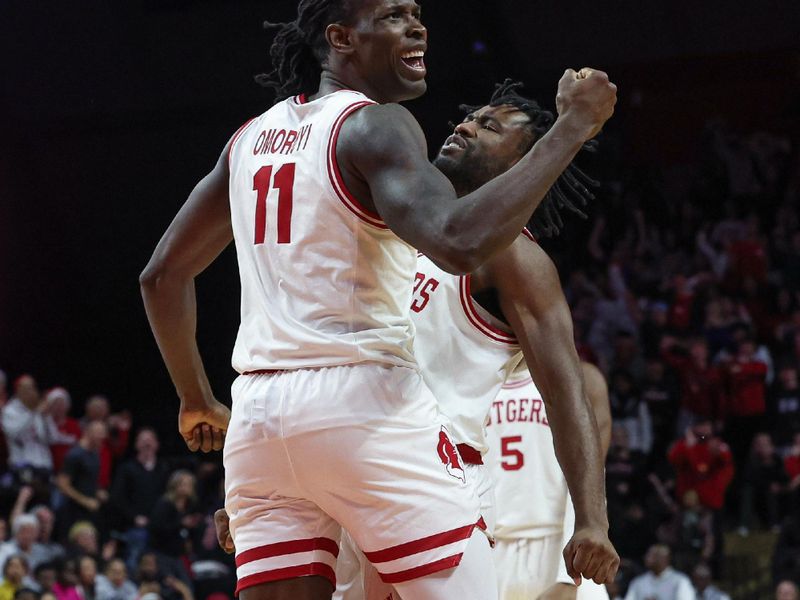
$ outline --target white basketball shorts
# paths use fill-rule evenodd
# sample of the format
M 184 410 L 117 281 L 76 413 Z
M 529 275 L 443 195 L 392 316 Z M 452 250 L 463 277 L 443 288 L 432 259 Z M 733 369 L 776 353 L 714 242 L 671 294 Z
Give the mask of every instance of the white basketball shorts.
M 567 573 L 562 553 L 563 535 L 559 534 L 539 538 L 497 539 L 493 554 L 498 580 L 498 595 L 500 600 L 527 600 L 536 598 L 555 583 L 575 584 Z M 604 585 L 599 585 L 590 580 L 584 580 L 578 588 L 577 600 L 608 600 L 608 594 Z
M 332 600 L 394 600 L 400 598 L 390 585 L 383 581 L 376 569 L 369 562 L 353 541 L 347 531 L 342 531 L 341 550 L 336 567 L 336 590 Z M 465 469 L 468 478 L 474 481 L 479 494 L 481 518 L 480 525 L 492 544 L 495 521 L 494 490 L 489 470 L 485 465 L 466 464 Z
M 232 416 L 225 443 L 226 501 L 236 553 L 238 591 L 263 583 L 310 575 L 325 576 L 336 586 L 335 568 L 341 526 L 345 527 L 387 584 L 408 581 L 457 566 L 479 519 L 479 501 L 474 484 L 468 477 L 433 396 L 416 370 L 372 363 L 241 376 L 232 385 Z

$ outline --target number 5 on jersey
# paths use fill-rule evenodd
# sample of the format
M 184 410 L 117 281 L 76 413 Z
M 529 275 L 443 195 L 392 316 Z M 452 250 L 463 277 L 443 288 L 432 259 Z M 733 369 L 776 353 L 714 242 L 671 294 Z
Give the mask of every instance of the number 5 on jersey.
M 255 228 L 254 245 L 264 244 L 267 236 L 267 198 L 272 187 L 278 190 L 277 224 L 277 244 L 291 244 L 291 223 L 293 207 L 293 191 L 296 163 L 287 163 L 278 169 L 273 180 L 272 173 L 273 169 L 271 165 L 260 168 L 254 177 L 253 188 L 256 193 Z

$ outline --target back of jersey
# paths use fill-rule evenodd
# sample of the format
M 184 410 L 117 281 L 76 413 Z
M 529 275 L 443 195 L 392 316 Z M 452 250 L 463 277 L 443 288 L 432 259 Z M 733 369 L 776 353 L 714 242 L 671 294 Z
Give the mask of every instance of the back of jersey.
M 345 187 L 336 159 L 336 145 L 342 125 L 353 112 L 374 103 L 359 92 L 343 90 L 309 102 L 300 96 L 283 101 L 241 128 L 233 138 L 229 156 L 231 217 L 241 279 L 241 323 L 233 355 L 233 367 L 241 373 L 273 369 L 311 368 L 374 361 L 403 366 L 415 366 L 411 348 L 413 331 L 409 316 L 413 281 L 416 270 L 416 252 L 387 228 L 378 215 L 365 211 Z

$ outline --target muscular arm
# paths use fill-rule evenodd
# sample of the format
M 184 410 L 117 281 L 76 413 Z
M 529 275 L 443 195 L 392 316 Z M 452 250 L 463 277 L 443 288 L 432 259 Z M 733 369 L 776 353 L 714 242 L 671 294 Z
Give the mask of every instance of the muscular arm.
M 227 422 L 224 413 L 215 401 L 199 352 L 195 336 L 196 332 L 197 312 L 194 280 L 224 249 L 232 240 L 232 234 L 228 190 L 227 145 L 213 170 L 198 183 L 158 244 L 152 257 L 140 277 L 141 290 L 149 322 L 181 402 L 181 410 L 206 412 L 217 411 L 202 422 L 223 430 Z M 204 451 L 221 447 L 221 433 L 215 432 L 214 440 L 199 440 L 203 433 L 197 433 L 192 441 L 192 428 L 187 430 L 182 422 L 181 431 L 193 451 L 201 446 Z
M 589 363 L 581 363 L 584 380 L 584 387 L 586 395 L 592 407 L 600 435 L 602 457 L 606 457 L 610 444 L 612 428 L 612 419 L 610 410 L 609 395 L 607 383 L 601 371 L 595 366 Z
M 618 560 L 607 538 L 608 525 L 605 498 L 604 463 L 597 424 L 592 407 L 584 393 L 582 369 L 574 344 L 571 314 L 562 290 L 555 266 L 540 246 L 520 235 L 509 249 L 500 253 L 478 272 L 484 283 L 496 289 L 501 309 L 520 342 L 527 363 L 544 401 L 553 436 L 556 455 L 568 485 L 575 509 L 575 533 L 593 531 L 596 538 L 583 549 L 573 548 L 567 560 L 568 573 L 573 577 L 579 573 L 603 583 L 616 573 Z
M 450 272 L 459 273 L 471 272 L 495 253 L 513 242 L 549 189 L 581 148 L 585 138 L 565 120 L 558 122 L 517 165 L 472 193 L 458 199 L 452 185 L 443 174 L 429 163 L 425 138 L 418 124 L 407 110 L 397 104 L 365 107 L 346 122 L 338 146 L 338 155 L 341 163 L 349 166 L 352 176 L 362 179 L 368 187 L 374 208 L 396 234 Z

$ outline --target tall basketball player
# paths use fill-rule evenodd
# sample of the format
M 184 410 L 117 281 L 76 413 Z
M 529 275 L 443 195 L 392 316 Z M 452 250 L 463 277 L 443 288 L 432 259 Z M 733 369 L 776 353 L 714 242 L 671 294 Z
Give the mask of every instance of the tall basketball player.
M 474 532 L 480 514 L 475 485 L 442 461 L 438 448 L 448 444 L 446 422 L 415 367 L 409 313 L 418 247 L 451 272 L 470 271 L 512 243 L 548 189 L 585 141 L 592 138 L 613 112 L 616 88 L 597 70 L 568 71 L 559 83 L 559 123 L 513 170 L 457 202 L 452 185 L 427 162 L 424 137 L 411 115 L 395 103 L 425 92 L 427 33 L 412 0 L 301 0 L 296 21 L 281 26 L 271 51 L 275 71 L 263 78 L 279 92 L 277 105 L 244 125 L 229 141 L 211 173 L 198 184 L 162 239 L 140 279 L 148 317 L 181 401 L 180 430 L 191 450 L 221 448 L 225 431 L 226 503 L 237 553 L 238 588 L 243 600 L 330 598 L 341 524 L 347 528 L 387 582 L 409 598 L 494 598 L 493 581 L 477 568 L 490 562 L 486 540 Z M 195 341 L 194 279 L 234 239 L 242 284 L 242 320 L 232 362 L 241 376 L 233 383 L 233 415 L 213 397 Z
M 538 598 L 544 600 L 609 600 L 605 587 L 588 579 L 578 587 L 568 572 L 562 550 L 572 534 L 575 521 L 575 513 L 561 468 L 553 451 L 553 440 L 547 408 L 527 369 L 521 369 L 504 386 L 493 405 L 488 433 L 490 452 L 487 460 L 494 480 L 497 518 L 494 558 L 497 569 L 500 600 L 525 600 Z M 592 365 L 584 363 L 583 368 L 586 394 L 590 401 L 600 430 L 603 457 L 608 450 L 611 432 L 611 420 L 607 386 L 602 374 Z

